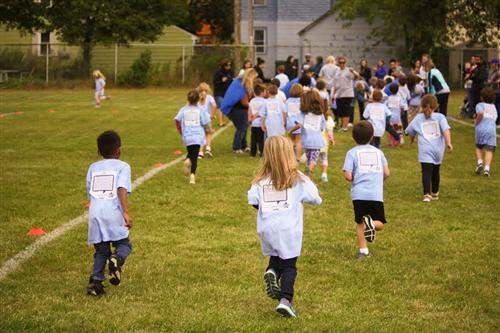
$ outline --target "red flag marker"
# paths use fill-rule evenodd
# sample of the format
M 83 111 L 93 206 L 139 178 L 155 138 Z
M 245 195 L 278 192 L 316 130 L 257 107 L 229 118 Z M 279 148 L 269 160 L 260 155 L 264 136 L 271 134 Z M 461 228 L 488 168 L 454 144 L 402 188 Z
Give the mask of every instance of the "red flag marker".
M 14 114 L 18 115 L 22 115 L 24 112 L 18 111 Z
M 6 118 L 4 117 L 6 116 L 2 113 L 0 113 L 0 119 Z
M 48 111 L 49 113 L 53 113 L 56 111 L 52 109 L 49 109 Z
M 34 236 L 41 236 L 46 234 L 46 233 L 43 229 L 39 228 L 33 228 L 28 231 L 27 235 Z
M 160 167 L 164 165 L 160 162 L 156 162 L 154 165 L 154 167 Z
M 118 109 L 114 108 L 112 108 L 112 113 L 117 113 L 120 111 Z
M 176 155 L 181 155 L 183 152 L 181 150 L 177 150 L 173 153 Z

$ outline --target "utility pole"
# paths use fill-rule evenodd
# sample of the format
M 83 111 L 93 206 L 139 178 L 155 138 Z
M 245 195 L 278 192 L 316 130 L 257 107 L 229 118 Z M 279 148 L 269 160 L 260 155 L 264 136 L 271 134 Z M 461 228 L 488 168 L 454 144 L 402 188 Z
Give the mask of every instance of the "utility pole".
M 234 62 L 233 67 L 236 74 L 241 67 L 241 0 L 235 0 L 234 3 L 234 45 L 235 43 Z
M 248 34 L 249 54 L 249 58 L 252 62 L 253 63 L 255 62 L 254 55 L 255 51 L 254 46 L 254 15 L 253 0 L 247 0 L 248 4 Z

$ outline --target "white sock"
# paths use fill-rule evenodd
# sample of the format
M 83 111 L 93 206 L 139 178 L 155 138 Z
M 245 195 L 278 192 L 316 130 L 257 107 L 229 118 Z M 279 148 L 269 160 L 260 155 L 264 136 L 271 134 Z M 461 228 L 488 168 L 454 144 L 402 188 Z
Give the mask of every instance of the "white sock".
M 211 150 L 211 147 L 210 146 L 206 146 L 206 149 L 204 150 L 209 151 Z
M 367 248 L 360 248 L 359 251 L 361 253 L 367 255 L 369 254 L 369 249 Z
M 480 158 L 477 162 L 478 166 L 479 165 L 483 164 L 483 160 L 481 159 Z
M 486 165 L 484 169 L 485 171 L 489 171 L 490 170 L 490 166 L 488 165 Z
M 327 176 L 327 174 L 328 173 L 324 172 L 323 171 L 322 176 Z

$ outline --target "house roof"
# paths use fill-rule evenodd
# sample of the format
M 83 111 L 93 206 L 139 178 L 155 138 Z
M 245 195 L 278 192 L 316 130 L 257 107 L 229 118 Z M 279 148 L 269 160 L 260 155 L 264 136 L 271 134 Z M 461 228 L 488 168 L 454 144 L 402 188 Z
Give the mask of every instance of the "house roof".
M 311 23 L 298 32 L 298 35 L 302 35 L 313 28 L 322 21 L 334 13 L 334 10 L 330 9 Z
M 198 40 L 198 36 L 197 36 L 194 34 L 186 30 L 175 25 L 172 25 L 172 27 L 176 28 L 176 29 L 189 35 L 193 41 L 194 41 Z

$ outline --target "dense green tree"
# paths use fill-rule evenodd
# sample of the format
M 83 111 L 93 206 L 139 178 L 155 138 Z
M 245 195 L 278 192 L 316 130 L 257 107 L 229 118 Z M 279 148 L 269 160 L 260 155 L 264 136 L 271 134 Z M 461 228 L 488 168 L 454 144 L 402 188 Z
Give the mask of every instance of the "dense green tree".
M 217 39 L 224 41 L 228 41 L 231 39 L 234 28 L 233 13 L 234 0 L 191 0 L 189 3 L 189 15 L 183 25 L 187 30 L 196 31 L 200 28 L 201 23 L 209 24 Z

